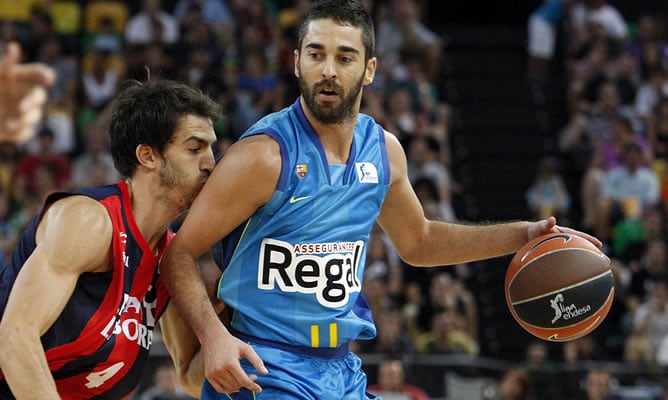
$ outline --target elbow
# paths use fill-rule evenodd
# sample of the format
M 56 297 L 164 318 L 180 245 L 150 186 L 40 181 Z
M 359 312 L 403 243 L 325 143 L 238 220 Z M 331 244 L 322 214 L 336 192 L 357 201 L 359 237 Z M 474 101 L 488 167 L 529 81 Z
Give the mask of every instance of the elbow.
M 415 267 L 427 267 L 431 265 L 428 260 L 425 256 L 424 252 L 421 252 L 419 246 L 415 246 L 415 249 L 403 249 L 399 254 L 402 261 L 408 265 Z
M 405 236 L 396 242 L 395 248 L 402 261 L 407 264 L 414 267 L 428 267 L 434 265 L 432 251 L 428 250 L 431 244 L 428 233 L 420 234 L 414 234 L 409 237 Z

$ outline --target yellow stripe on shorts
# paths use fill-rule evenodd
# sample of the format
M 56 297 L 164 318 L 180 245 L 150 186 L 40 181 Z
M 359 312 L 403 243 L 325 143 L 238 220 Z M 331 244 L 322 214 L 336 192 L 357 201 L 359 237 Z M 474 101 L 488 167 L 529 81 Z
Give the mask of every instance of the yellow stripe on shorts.
M 330 341 L 329 347 L 334 348 L 338 347 L 337 345 L 338 341 L 337 332 L 337 323 L 330 323 L 329 327 Z
M 319 329 L 318 325 L 311 325 L 311 345 L 313 348 L 317 348 L 320 346 L 319 333 Z

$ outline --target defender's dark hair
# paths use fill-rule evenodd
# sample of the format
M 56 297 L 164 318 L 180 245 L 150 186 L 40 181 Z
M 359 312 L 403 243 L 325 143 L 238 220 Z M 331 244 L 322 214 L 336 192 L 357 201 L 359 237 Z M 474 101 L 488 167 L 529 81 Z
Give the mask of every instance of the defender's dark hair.
M 179 82 L 162 79 L 151 79 L 145 82 L 133 80 L 127 81 L 123 89 L 114 100 L 109 130 L 111 154 L 116 168 L 124 178 L 133 175 L 139 163 L 134 152 L 139 144 L 151 146 L 158 154 L 163 155 L 166 147 L 172 140 L 180 119 L 189 114 L 210 118 L 214 123 L 222 118 L 221 107 L 201 91 Z
M 300 52 L 304 38 L 312 21 L 320 19 L 331 19 L 341 25 L 346 25 L 361 29 L 362 33 L 362 39 L 365 49 L 365 62 L 374 56 L 375 52 L 375 33 L 373 20 L 368 11 L 360 1 L 356 0 L 322 0 L 314 3 L 309 13 L 303 21 L 299 30 L 298 43 Z

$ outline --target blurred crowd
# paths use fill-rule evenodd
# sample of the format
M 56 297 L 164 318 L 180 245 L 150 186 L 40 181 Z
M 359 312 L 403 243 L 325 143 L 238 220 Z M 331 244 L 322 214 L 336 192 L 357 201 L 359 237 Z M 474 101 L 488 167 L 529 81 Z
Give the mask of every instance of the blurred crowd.
M 534 182 L 526 191 L 526 201 L 532 216 L 558 215 L 574 226 L 596 235 L 604 242 L 604 250 L 611 258 L 615 281 L 615 302 L 602 328 L 585 338 L 564 345 L 562 355 L 552 361 L 570 362 L 580 360 L 621 362 L 649 370 L 661 370 L 668 365 L 668 176 L 666 166 L 668 155 L 668 31 L 666 15 L 640 11 L 633 19 L 629 19 L 607 0 L 547 0 L 532 13 L 528 25 L 529 42 L 545 33 L 540 27 L 551 29 L 557 44 L 548 55 L 529 50 L 528 71 L 538 104 L 549 96 L 548 88 L 550 71 L 561 70 L 566 78 L 563 96 L 567 119 L 554 134 L 555 149 L 539 161 Z
M 301 19 L 310 8 L 311 0 L 145 0 L 134 2 L 109 0 L 73 1 L 28 1 L 0 2 L 0 43 L 19 42 L 24 62 L 44 62 L 56 71 L 56 84 L 49 89 L 49 97 L 34 139 L 24 144 L 0 143 L 0 264 L 5 265 L 21 232 L 51 192 L 113 183 L 119 179 L 109 152 L 107 133 L 112 100 L 127 79 L 145 80 L 156 77 L 180 80 L 200 89 L 223 105 L 226 117 L 215 125 L 217 157 L 259 118 L 294 103 L 299 93 L 294 73 L 293 56 Z M 440 95 L 443 44 L 440 35 L 425 24 L 426 1 L 385 0 L 365 2 L 376 20 L 378 68 L 374 83 L 364 91 L 363 111 L 375 117 L 387 130 L 396 133 L 408 151 L 410 175 L 430 217 L 454 221 L 455 215 L 450 196 L 457 187 L 450 174 L 449 142 L 450 108 Z M 476 327 L 473 319 L 454 343 L 445 336 L 459 320 L 459 299 L 445 294 L 457 281 L 445 274 L 432 282 L 429 276 L 416 276 L 409 285 L 390 244 L 377 232 L 372 239 L 366 289 L 382 334 L 374 343 L 360 344 L 360 351 L 397 353 L 430 352 L 477 352 Z M 466 297 L 469 316 L 475 315 L 473 296 Z M 430 296 L 448 304 L 447 308 L 431 303 Z M 159 368 L 157 374 L 170 376 Z
M 666 173 L 668 126 L 668 35 L 665 16 L 640 13 L 636 20 L 628 21 L 608 0 L 558 0 L 545 3 L 558 3 L 564 9 L 559 32 L 562 47 L 558 57 L 550 61 L 559 63 L 566 76 L 565 105 L 568 115 L 566 123 L 557 130 L 556 150 L 540 161 L 534 183 L 527 191 L 527 204 L 535 217 L 550 214 L 560 215 L 576 227 L 594 234 L 604 242 L 604 249 L 611 258 L 616 278 L 616 303 L 611 314 L 610 329 L 597 345 L 601 347 L 597 356 L 635 363 L 655 363 L 668 366 L 668 310 L 666 234 L 668 226 L 667 211 L 668 177 Z M 531 79 L 541 79 L 539 73 Z
M 35 138 L 26 144 L 0 144 L 0 264 L 4 265 L 23 229 L 50 192 L 116 182 L 118 177 L 109 153 L 106 131 L 109 121 L 110 103 L 126 79 L 144 80 L 157 76 L 181 80 L 204 91 L 225 108 L 225 118 L 216 124 L 218 157 L 259 117 L 293 103 L 298 95 L 292 60 L 300 19 L 310 8 L 310 0 L 240 0 L 44 1 L 0 2 L 0 43 L 20 42 L 25 60 L 49 63 L 58 73 Z M 553 215 L 602 239 L 611 258 L 617 284 L 615 304 L 605 325 L 593 336 L 563 345 L 563 354 L 543 353 L 542 362 L 572 362 L 580 360 L 619 361 L 642 365 L 668 366 L 668 167 L 668 31 L 665 16 L 643 14 L 636 20 L 628 20 L 607 0 L 548 0 L 530 16 L 529 40 L 552 38 L 555 51 L 529 52 L 528 74 L 538 103 L 544 100 L 550 68 L 559 63 L 568 78 L 564 105 L 569 117 L 555 137 L 556 149 L 539 162 L 535 183 L 527 189 L 527 212 L 533 219 Z M 407 153 L 410 178 L 429 218 L 458 222 L 451 198 L 461 189 L 451 174 L 450 140 L 451 108 L 442 94 L 444 38 L 425 22 L 426 0 L 368 0 L 366 4 L 375 17 L 379 68 L 373 84 L 365 88 L 362 109 L 401 139 Z M 380 229 L 374 231 L 369 245 L 364 290 L 379 329 L 375 340 L 353 343 L 359 353 L 381 353 L 388 356 L 387 376 L 398 376 L 396 359 L 415 354 L 441 354 L 482 355 L 474 266 L 464 264 L 442 269 L 411 268 L 402 262 Z M 501 381 L 524 382 L 525 376 L 513 369 Z M 527 362 L 520 370 L 530 370 L 531 345 L 527 344 Z

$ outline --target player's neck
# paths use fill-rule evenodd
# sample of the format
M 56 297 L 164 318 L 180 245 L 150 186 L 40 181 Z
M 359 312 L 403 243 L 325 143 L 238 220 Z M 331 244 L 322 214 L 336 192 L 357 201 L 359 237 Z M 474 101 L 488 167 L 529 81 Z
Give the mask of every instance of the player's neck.
M 170 223 L 175 219 L 177 215 L 166 208 L 163 202 L 158 199 L 155 192 L 159 190 L 151 187 L 151 185 L 142 182 L 140 178 L 134 177 L 125 180 L 129 193 L 133 216 L 138 227 L 148 244 L 155 249 L 168 228 Z
M 313 115 L 306 111 L 307 116 L 323 147 L 327 156 L 329 164 L 345 164 L 349 157 L 356 122 L 356 118 L 351 119 L 337 124 L 324 124 L 317 120 Z

